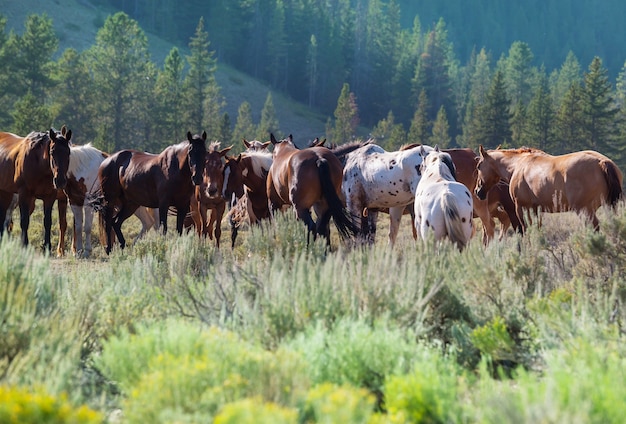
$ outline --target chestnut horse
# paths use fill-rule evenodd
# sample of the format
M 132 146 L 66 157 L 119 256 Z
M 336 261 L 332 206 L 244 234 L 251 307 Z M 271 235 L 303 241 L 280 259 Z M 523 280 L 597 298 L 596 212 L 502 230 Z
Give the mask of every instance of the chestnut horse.
M 356 234 L 357 229 L 350 214 L 344 206 L 341 189 L 343 174 L 341 162 L 331 150 L 325 147 L 314 147 L 301 150 L 295 146 L 291 134 L 288 138 L 278 141 L 271 133 L 270 140 L 274 147 L 273 154 L 273 162 L 267 178 L 267 194 L 272 211 L 279 209 L 284 205 L 292 205 L 297 215 L 306 225 L 308 229 L 308 234 L 313 233 L 315 238 L 318 234 L 325 237 L 330 245 L 330 233 L 329 222 L 332 217 L 341 238 L 345 239 Z M 318 219 L 314 222 L 311 213 L 311 207 L 315 212 Z
M 224 180 L 224 163 L 222 159 L 233 146 L 218 150 L 220 146 L 220 142 L 214 142 L 209 145 L 205 158 L 202 183 L 195 187 L 195 193 L 191 200 L 191 216 L 199 236 L 200 235 L 208 235 L 211 240 L 215 236 L 216 245 L 219 249 L 221 234 L 221 221 L 226 208 L 226 201 L 223 196 Z M 211 212 L 210 218 L 207 217 L 209 209 Z
M 25 137 L 18 136 L 11 133 L 0 133 L 0 222 L 4 223 L 8 209 L 16 192 L 18 196 L 18 203 L 20 211 L 21 240 L 24 245 L 29 245 L 28 231 L 30 216 L 34 207 L 35 199 L 43 199 L 44 221 L 44 247 L 47 251 L 51 251 L 51 240 L 52 208 L 57 197 L 58 189 L 63 189 L 67 183 L 66 174 L 68 169 L 70 157 L 70 143 L 72 132 L 63 126 L 60 132 L 51 129 L 47 132 L 32 132 Z M 4 224 L 0 228 L 0 236 L 4 231 Z
M 515 204 L 517 217 L 521 223 L 522 231 L 527 229 L 523 214 L 525 209 L 528 213 L 529 223 L 532 223 L 530 210 L 536 214 L 541 210 L 548 212 L 574 211 L 587 217 L 595 229 L 599 230 L 599 222 L 596 213 L 597 209 L 604 204 L 614 206 L 622 196 L 622 174 L 614 162 L 600 153 L 588 150 L 557 156 L 553 156 L 535 148 L 528 148 L 497 150 L 485 150 L 481 144 L 476 191 L 478 197 L 484 199 L 489 189 L 502 179 L 509 183 L 510 194 Z
M 104 211 L 105 231 L 107 239 L 106 253 L 110 254 L 112 247 L 112 228 L 115 232 L 122 248 L 126 245 L 121 229 L 123 222 L 134 213 L 139 206 L 159 209 L 159 224 L 165 234 L 167 230 L 167 214 L 170 206 L 176 207 L 177 216 L 176 227 L 179 234 L 182 234 L 184 220 L 189 210 L 191 198 L 194 192 L 194 187 L 202 183 L 202 171 L 206 153 L 206 131 L 200 136 L 187 132 L 187 140 L 168 147 L 159 154 L 153 154 L 131 150 L 122 150 L 112 155 L 103 161 L 99 169 L 99 173 Z M 119 206 L 119 212 L 115 212 Z
M 466 148 L 441 149 L 450 154 L 457 171 L 457 181 L 462 182 L 469 190 L 473 197 L 474 216 L 480 219 L 483 229 L 483 244 L 487 245 L 495 234 L 495 224 L 493 219 L 494 215 L 501 222 L 501 230 L 505 231 L 512 222 L 516 230 L 518 221 L 515 217 L 515 209 L 508 191 L 498 190 L 499 189 L 490 190 L 486 199 L 481 199 L 475 194 L 475 190 L 478 174 L 477 167 L 478 156 L 472 149 Z M 502 231 L 500 237 L 502 237 Z

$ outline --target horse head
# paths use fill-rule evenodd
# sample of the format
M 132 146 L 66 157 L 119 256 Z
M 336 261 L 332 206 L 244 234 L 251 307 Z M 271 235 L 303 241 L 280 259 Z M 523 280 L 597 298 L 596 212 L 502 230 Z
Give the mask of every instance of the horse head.
M 199 186 L 202 182 L 203 178 L 203 172 L 201 171 L 205 162 L 205 157 L 207 152 L 206 147 L 206 143 L 207 135 L 205 130 L 201 135 L 192 135 L 190 131 L 186 134 L 189 142 L 189 148 L 187 152 L 187 159 L 192 175 L 192 181 L 195 186 Z
M 50 127 L 49 133 L 50 143 L 48 150 L 50 164 L 50 168 L 53 174 L 53 184 L 56 189 L 64 189 L 67 183 L 67 174 L 70 162 L 70 143 L 72 135 L 72 131 L 67 129 L 65 125 L 64 125 L 59 133 Z
M 275 137 L 272 132 L 270 135 L 270 143 L 274 146 L 273 153 L 274 157 L 282 151 L 286 149 L 298 149 L 293 142 L 293 138 L 291 134 L 285 139 L 278 141 Z
M 243 173 L 240 164 L 242 157 L 240 153 L 237 157 L 226 156 L 223 173 L 223 184 L 222 197 L 228 201 L 232 207 L 237 198 L 241 198 L 244 193 Z
M 486 199 L 488 191 L 499 182 L 501 178 L 495 165 L 494 160 L 488 152 L 480 144 L 479 149 L 480 154 L 477 158 L 477 181 L 475 189 L 475 193 L 479 199 L 483 200 Z
M 210 145 L 209 149 L 206 153 L 205 157 L 203 175 L 203 183 L 205 194 L 208 198 L 214 198 L 219 195 L 221 195 L 224 181 L 224 164 L 222 159 L 233 146 L 228 147 L 221 150 L 216 150 L 219 146 L 219 142 L 215 142 Z
M 246 139 L 242 139 L 242 141 L 248 151 L 266 151 L 268 147 L 271 143 L 271 141 L 268 141 L 263 143 L 257 140 L 247 141 Z

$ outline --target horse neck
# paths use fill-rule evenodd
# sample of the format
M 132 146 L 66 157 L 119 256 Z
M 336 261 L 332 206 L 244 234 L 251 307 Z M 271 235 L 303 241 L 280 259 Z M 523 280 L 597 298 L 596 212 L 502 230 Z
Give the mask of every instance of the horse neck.
M 514 171 L 516 167 L 518 167 L 519 162 L 524 159 L 525 156 L 519 153 L 509 152 L 501 151 L 503 152 L 496 152 L 498 151 L 489 153 L 494 160 L 494 164 L 497 170 L 498 175 L 503 179 L 508 182 L 509 182 Z
M 99 150 L 89 145 L 83 146 L 71 146 L 70 162 L 69 163 L 68 173 L 74 176 L 79 181 L 82 177 L 89 190 L 96 183 L 98 170 L 100 165 L 105 158 L 105 155 Z

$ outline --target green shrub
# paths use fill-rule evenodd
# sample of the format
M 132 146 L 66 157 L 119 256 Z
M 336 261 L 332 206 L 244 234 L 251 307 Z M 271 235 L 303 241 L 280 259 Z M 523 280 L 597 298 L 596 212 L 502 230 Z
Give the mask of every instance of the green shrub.
M 572 339 L 562 349 L 546 352 L 544 369 L 541 375 L 521 369 L 515 374 L 513 380 L 498 381 L 490 378 L 485 366 L 480 379 L 471 391 L 472 401 L 467 403 L 471 412 L 468 421 L 490 423 L 515 422 L 568 422 L 591 423 L 620 423 L 624 421 L 624 411 L 623 407 L 626 403 L 626 350 L 616 331 L 603 334 L 601 343 L 582 338 Z
M 366 388 L 376 395 L 379 406 L 383 401 L 383 385 L 386 378 L 395 374 L 403 374 L 409 369 L 416 351 L 416 345 L 405 332 L 382 324 L 372 327 L 361 321 L 353 321 L 341 318 L 332 328 L 328 329 L 321 325 L 309 328 L 306 332 L 296 337 L 288 346 L 297 351 L 307 360 L 309 376 L 314 384 L 330 383 L 340 385 L 350 385 L 360 388 Z
M 384 385 L 387 412 L 394 422 L 427 423 L 438 423 L 459 422 L 461 417 L 460 396 L 463 378 L 463 373 L 459 370 L 454 358 L 445 357 L 435 350 L 422 348 L 410 372 L 402 375 L 391 376 Z
M 324 383 L 311 389 L 307 395 L 302 408 L 300 422 L 309 423 L 368 423 L 374 412 L 375 398 L 364 389 L 359 389 L 349 386 L 339 386 L 329 383 Z
M 7 424 L 27 424 L 32 423 L 61 424 L 102 423 L 103 419 L 100 414 L 84 406 L 75 407 L 69 403 L 65 395 L 53 396 L 40 389 L 28 390 L 24 388 L 0 386 L 0 423 Z
M 508 332 L 506 324 L 501 317 L 496 317 L 483 326 L 475 328 L 472 332 L 470 336 L 472 342 L 481 353 L 495 360 L 511 360 L 514 346 L 514 343 Z
M 215 418 L 214 424 L 284 424 L 297 423 L 297 410 L 284 408 L 272 403 L 263 402 L 258 398 L 252 398 L 230 403 L 225 405 Z
M 204 330 L 185 322 L 171 320 L 163 324 L 140 328 L 136 336 L 125 333 L 106 342 L 97 364 L 106 376 L 118 382 L 127 395 L 124 412 L 130 422 L 170 422 L 190 419 L 203 422 L 211 419 L 225 404 L 252 396 L 261 396 L 263 400 L 290 406 L 308 387 L 308 380 L 302 373 L 302 360 L 291 352 L 283 350 L 268 352 L 257 346 L 242 340 L 233 333 L 212 327 Z

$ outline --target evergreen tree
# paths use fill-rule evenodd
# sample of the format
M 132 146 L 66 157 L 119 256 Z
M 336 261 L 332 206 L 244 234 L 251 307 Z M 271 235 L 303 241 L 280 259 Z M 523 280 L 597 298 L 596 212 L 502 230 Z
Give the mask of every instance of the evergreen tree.
M 233 139 L 232 131 L 231 126 L 230 117 L 228 113 L 224 113 L 221 120 L 220 131 L 217 137 L 217 140 L 223 141 L 227 143 Z
M 569 89 L 566 93 L 559 107 L 555 120 L 555 154 L 561 154 L 584 149 L 586 142 L 586 137 L 584 129 L 584 120 L 582 106 L 582 88 L 579 83 L 573 82 Z
M 158 72 L 155 88 L 156 108 L 157 118 L 155 122 L 158 133 L 163 135 L 165 140 L 181 140 L 185 139 L 188 129 L 183 126 L 182 119 L 184 112 L 183 87 L 183 77 L 184 61 L 177 48 L 173 47 L 168 54 L 164 62 L 163 69 Z M 160 147 L 165 148 L 167 143 Z
M 216 62 L 213 51 L 209 51 L 210 44 L 207 33 L 204 29 L 204 20 L 201 16 L 193 36 L 189 43 L 190 55 L 186 57 L 190 67 L 183 83 L 185 112 L 183 118 L 183 124 L 193 133 L 200 133 L 206 129 L 210 139 L 219 131 L 219 120 L 221 115 L 219 111 L 223 104 L 223 100 L 219 93 L 219 88 L 215 79 Z
M 484 104 L 480 106 L 477 112 L 478 125 L 477 132 L 477 141 L 487 148 L 494 148 L 511 142 L 511 129 L 510 124 L 511 120 L 510 103 L 506 95 L 504 79 L 502 72 L 498 70 L 493 77 L 491 85 Z
M 437 145 L 441 148 L 447 148 L 451 147 L 451 138 L 449 134 L 449 126 L 445 109 L 442 105 L 438 113 L 432 129 L 432 136 L 430 140 L 430 144 Z
M 337 102 L 337 106 L 334 113 L 335 118 L 335 122 L 333 131 L 329 141 L 336 144 L 342 144 L 352 140 L 356 134 L 356 129 L 359 122 L 358 109 L 354 93 L 350 92 L 350 85 L 345 82 Z
M 603 66 L 601 59 L 596 56 L 592 61 L 587 71 L 584 75 L 584 85 L 582 94 L 582 108 L 586 134 L 588 138 L 587 148 L 604 152 L 609 155 L 618 153 L 618 148 L 614 143 L 616 135 L 616 129 L 615 121 L 618 111 L 612 96 L 612 88 L 608 78 L 608 71 Z
M 552 103 L 550 90 L 545 72 L 541 72 L 539 83 L 529 104 L 527 122 L 527 131 L 529 139 L 528 145 L 535 146 L 544 151 L 550 151 L 554 146 L 554 132 L 553 128 L 555 115 Z
M 271 92 L 268 92 L 264 105 L 261 112 L 261 118 L 256 133 L 256 140 L 269 140 L 269 134 L 272 133 L 278 138 L 283 138 L 279 130 L 279 124 L 273 102 Z
M 10 100 L 11 97 L 9 92 L 10 84 L 10 78 L 9 67 L 12 56 L 7 49 L 7 35 L 5 31 L 7 19 L 0 14 L 0 128 L 8 128 L 12 119 L 10 112 L 13 101 Z
M 10 82 L 8 87 L 11 91 L 19 96 L 23 93 L 29 92 L 41 101 L 45 100 L 48 91 L 54 84 L 53 76 L 55 68 L 55 62 L 51 59 L 58 47 L 58 40 L 54 31 L 51 19 L 44 15 L 29 15 L 26 19 L 24 32 L 21 36 L 15 33 L 10 34 L 7 44 L 7 50 L 14 56 L 10 63 Z
M 425 47 L 424 52 L 420 58 L 413 86 L 413 92 L 417 94 L 424 90 L 429 101 L 429 106 L 427 110 L 427 117 L 430 122 L 434 121 L 441 106 L 444 106 L 446 110 L 450 111 L 454 110 L 454 103 L 452 97 L 452 86 L 449 74 L 450 61 L 449 61 L 450 47 L 447 42 L 447 32 L 445 29 L 445 25 L 441 19 L 437 27 L 429 33 Z
M 533 144 L 529 139 L 527 132 L 527 107 L 520 101 L 518 101 L 513 110 L 511 121 L 511 141 L 512 145 L 517 147 L 524 146 L 529 146 Z
M 533 55 L 528 44 L 520 41 L 515 41 L 511 46 L 508 57 L 504 59 L 503 63 L 500 65 L 504 74 L 505 82 L 507 89 L 507 96 L 512 104 L 516 104 L 520 103 L 525 106 L 530 102 L 531 83 L 535 76 L 535 71 L 531 65 L 533 59 Z
M 429 144 L 430 122 L 428 119 L 427 112 L 429 108 L 428 99 L 425 91 L 423 89 L 420 94 L 418 104 L 412 119 L 409 131 L 407 137 L 407 141 L 410 143 L 414 143 Z
M 251 107 L 247 101 L 243 101 L 238 108 L 238 114 L 235 126 L 232 135 L 232 144 L 238 149 L 242 144 L 242 139 L 246 139 L 249 140 L 253 138 L 256 133 L 256 127 L 253 122 Z
M 311 35 L 307 58 L 307 65 L 308 85 L 309 89 L 308 100 L 308 106 L 313 107 L 316 102 L 315 96 L 317 89 L 317 83 L 319 79 L 318 60 L 318 47 L 317 40 L 315 35 Z
M 411 80 L 415 72 L 421 52 L 421 26 L 418 15 L 416 16 L 413 23 L 413 27 L 411 31 L 404 31 L 400 33 L 397 50 L 398 57 L 392 80 L 392 103 L 393 109 L 399 122 L 406 123 L 410 123 L 414 108 L 412 107 L 411 94 Z
M 91 88 L 92 81 L 85 55 L 73 49 L 66 49 L 58 62 L 56 77 L 57 82 L 51 96 L 53 113 L 56 121 L 67 124 L 72 130 L 78 144 L 82 144 L 93 141 L 96 137 L 97 117 L 94 112 L 93 107 L 97 95 Z
M 376 139 L 376 143 L 378 144 L 386 150 L 391 151 L 399 149 L 406 141 L 406 135 L 403 127 L 401 123 L 396 123 L 395 118 L 392 111 L 389 111 L 386 118 L 378 122 L 372 131 L 371 136 Z
M 572 84 L 576 83 L 580 84 L 582 81 L 581 72 L 581 68 L 577 58 L 572 51 L 570 51 L 560 69 L 557 73 L 555 77 L 551 79 L 550 84 L 552 88 L 553 101 L 553 105 L 560 105 L 566 95 L 570 90 Z
M 21 136 L 25 136 L 32 131 L 47 131 L 52 125 L 52 117 L 49 110 L 35 95 L 28 91 L 26 95 L 22 97 L 16 102 L 12 115 L 14 122 L 12 132 Z
M 491 82 L 491 74 L 489 57 L 484 48 L 476 55 L 475 63 L 472 74 L 470 75 L 469 90 L 463 115 L 462 134 L 458 137 L 459 141 L 457 144 L 461 146 L 467 146 L 477 150 L 480 142 L 477 138 L 479 125 L 479 115 L 477 109 L 483 105 L 488 94 Z
M 92 88 L 97 94 L 94 98 L 94 111 L 97 121 L 95 145 L 106 151 L 115 151 L 125 148 L 134 148 L 141 149 L 145 142 L 145 133 L 148 103 L 152 101 L 152 94 L 148 92 L 151 74 L 150 67 L 154 65 L 150 62 L 146 36 L 137 23 L 121 11 L 108 17 L 103 26 L 96 35 L 96 42 L 87 52 L 88 63 L 92 77 Z

